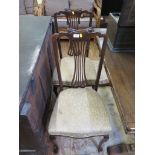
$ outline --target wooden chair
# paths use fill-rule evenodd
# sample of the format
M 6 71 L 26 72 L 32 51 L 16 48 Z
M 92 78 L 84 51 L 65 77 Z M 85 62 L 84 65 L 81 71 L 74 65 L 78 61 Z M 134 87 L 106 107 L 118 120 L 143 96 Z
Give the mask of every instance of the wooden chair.
M 60 17 L 65 17 L 66 21 L 67 28 L 78 29 L 83 28 L 92 27 L 92 18 L 93 14 L 92 13 L 87 11 L 88 10 L 79 10 L 81 9 L 73 10 L 67 9 L 64 11 L 60 11 L 54 14 L 54 20 L 55 32 L 57 33 L 62 31 L 59 31 L 59 29 L 60 25 L 59 25 L 58 21 Z M 88 22 L 87 22 L 88 24 L 83 27 L 80 27 L 82 17 L 83 19 L 84 17 L 88 17 Z
M 84 31 L 76 31 L 76 32 L 53 34 L 51 38 L 55 57 L 55 63 L 56 63 L 59 82 L 60 91 L 51 116 L 48 128 L 48 132 L 52 140 L 54 140 L 53 136 L 64 136 L 76 138 L 83 138 L 90 137 L 99 136 L 103 136 L 102 140 L 98 144 L 97 148 L 99 152 L 102 150 L 102 146 L 103 142 L 107 141 L 111 130 L 111 126 L 109 121 L 109 117 L 106 110 L 104 101 L 102 100 L 100 95 L 97 92 L 100 77 L 101 73 L 104 55 L 105 50 L 106 46 L 106 42 L 105 41 L 102 50 L 101 57 L 98 65 L 98 69 L 95 81 L 95 85 L 93 87 L 89 87 L 86 70 L 87 56 L 91 38 L 93 38 L 97 36 L 102 37 L 107 41 L 107 36 L 99 33 L 90 32 Z M 72 44 L 73 52 L 73 57 L 74 63 L 72 67 L 74 68 L 74 74 L 72 75 L 71 88 L 66 89 L 65 90 L 63 86 L 62 75 L 58 60 L 58 53 L 59 49 L 58 44 L 59 39 L 64 36 L 68 38 Z M 58 151 L 56 143 L 54 147 L 55 152 Z
M 89 37 L 92 36 L 92 37 L 88 39 L 87 46 L 84 52 L 85 52 L 86 59 L 85 60 L 85 71 L 88 82 L 88 85 L 95 85 L 95 80 L 97 76 L 98 71 L 98 67 L 99 61 L 97 60 L 91 60 L 89 57 L 89 55 L 90 41 L 95 43 L 96 45 L 95 38 L 93 41 L 92 39 L 97 37 L 102 38 L 104 39 L 104 43 L 102 44 L 102 48 L 100 52 L 98 53 L 103 53 L 102 57 L 99 57 L 99 60 L 103 59 L 102 62 L 101 76 L 100 76 L 99 80 L 99 84 L 102 85 L 108 85 L 110 81 L 109 81 L 107 69 L 105 65 L 104 60 L 105 51 L 107 43 L 107 38 L 106 34 L 103 34 L 91 31 L 90 29 L 85 29 L 87 30 L 78 30 L 86 33 L 83 34 L 88 34 Z M 72 79 L 74 72 L 74 56 L 64 57 L 62 57 L 62 50 L 63 50 L 60 45 L 60 39 L 65 36 L 66 38 L 66 35 L 62 35 L 64 34 L 62 32 L 61 34 L 58 38 L 57 43 L 59 51 L 58 56 L 59 60 L 60 70 L 62 78 L 63 85 L 66 86 L 71 86 Z M 55 86 L 59 85 L 58 75 L 55 68 L 55 70 L 53 76 L 53 85 L 55 85 Z M 74 43 L 73 45 L 74 41 L 72 39 L 67 37 L 68 38 L 70 43 L 69 48 L 72 52 L 75 50 Z M 73 32 L 76 33 L 76 29 L 75 31 L 70 31 L 68 35 L 72 34 Z M 81 49 L 82 48 L 81 46 L 83 45 L 80 45 Z M 91 35 L 89 35 L 90 32 Z M 71 54 L 74 55 L 74 53 Z M 92 51 L 95 52 L 97 51 Z M 78 34 L 78 31 L 77 32 Z
M 83 10 L 83 11 L 79 9 L 75 10 L 66 9 L 65 11 L 60 11 L 54 14 L 54 28 L 56 33 L 62 32 L 66 32 L 67 31 L 68 33 L 68 29 L 75 29 L 77 30 L 81 28 L 81 29 L 89 27 L 92 27 L 92 18 L 93 14 L 92 13 L 87 11 L 88 10 Z M 63 26 L 61 26 L 58 21 L 60 18 L 63 19 L 62 17 L 64 17 L 66 21 L 66 28 L 65 25 Z M 81 26 L 81 20 L 86 18 L 87 16 L 87 21 L 83 22 L 84 23 L 88 23 L 85 26 Z M 71 46 L 68 51 L 68 55 L 73 55 L 73 53 L 71 49 Z

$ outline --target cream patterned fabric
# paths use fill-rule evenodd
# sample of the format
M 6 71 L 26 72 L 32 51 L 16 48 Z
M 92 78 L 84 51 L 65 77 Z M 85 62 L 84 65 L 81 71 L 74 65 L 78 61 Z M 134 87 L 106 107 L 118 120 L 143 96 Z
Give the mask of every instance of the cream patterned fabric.
M 57 155 L 108 155 L 107 151 L 107 147 L 115 145 L 122 143 L 128 143 L 126 144 L 134 143 L 135 141 L 134 134 L 126 134 L 123 126 L 121 118 L 119 113 L 118 108 L 116 103 L 112 92 L 111 87 L 99 87 L 98 90 L 98 92 L 105 104 L 104 104 L 107 110 L 108 115 L 110 119 L 110 123 L 112 130 L 109 135 L 109 140 L 102 145 L 103 151 L 99 152 L 98 151 L 94 145 L 94 143 L 92 143 L 92 137 L 86 138 L 73 138 L 61 136 L 56 136 L 56 143 L 57 143 L 59 147 L 59 151 Z M 95 136 L 93 138 L 96 142 L 98 145 L 100 141 L 102 137 L 102 136 Z
M 96 32 L 100 32 L 102 34 L 106 34 L 107 32 L 107 28 L 94 28 L 95 33 Z M 100 39 L 98 36 L 96 38 L 100 49 L 101 51 L 103 44 L 104 40 L 105 39 L 101 37 Z
M 91 12 L 93 8 L 93 6 L 94 0 L 70 0 L 70 8 L 73 9 L 78 9 L 87 10 Z
M 68 0 L 45 0 L 44 3 L 45 8 L 45 12 L 47 16 L 53 16 L 54 14 L 55 13 L 60 11 L 64 11 L 65 9 L 69 9 L 69 5 Z
M 111 128 L 108 115 L 104 104 L 107 101 L 103 101 L 100 96 L 96 91 L 91 88 L 70 88 L 72 89 L 67 89 L 63 91 L 60 93 L 53 111 L 50 121 L 48 129 L 49 134 L 52 135 L 60 135 L 79 138 L 93 136 L 102 135 L 106 135 L 110 133 L 111 129 Z
M 103 41 L 104 43 L 104 38 L 95 37 L 97 38 L 97 40 L 99 47 L 100 51 L 102 49 Z
M 71 57 L 65 57 L 61 59 L 60 67 L 62 79 L 63 82 L 67 82 L 67 83 L 72 81 L 73 76 L 74 72 L 74 57 L 70 56 Z M 85 68 L 86 70 L 86 76 L 87 80 L 92 82 L 93 80 L 93 83 L 96 79 L 97 74 L 98 70 L 98 66 L 99 62 L 96 60 L 92 60 L 88 58 L 86 58 Z M 99 83 L 102 84 L 110 82 L 109 81 L 104 67 L 103 65 L 102 69 Z M 55 69 L 53 78 L 54 84 L 57 80 L 58 81 L 56 69 Z

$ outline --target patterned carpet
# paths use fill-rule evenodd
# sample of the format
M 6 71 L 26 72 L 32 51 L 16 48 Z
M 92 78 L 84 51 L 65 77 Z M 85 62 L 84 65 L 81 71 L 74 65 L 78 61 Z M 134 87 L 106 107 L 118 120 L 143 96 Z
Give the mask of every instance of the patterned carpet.
M 98 152 L 96 147 L 94 146 L 97 145 L 98 145 L 100 140 L 104 137 L 101 136 L 88 138 L 81 139 L 77 139 L 65 137 L 57 137 L 57 143 L 59 147 L 59 153 L 56 155 L 107 155 L 107 147 L 122 143 L 134 143 L 135 139 L 134 135 L 130 134 L 129 135 L 125 134 L 124 128 L 123 128 L 119 113 L 111 91 L 111 88 L 109 87 L 105 87 L 103 88 L 99 88 L 98 91 L 103 100 L 103 102 L 105 97 L 109 99 L 105 106 L 106 106 L 110 119 L 111 124 L 112 128 L 112 131 L 109 136 L 109 140 L 102 145 L 103 151 L 99 153 Z

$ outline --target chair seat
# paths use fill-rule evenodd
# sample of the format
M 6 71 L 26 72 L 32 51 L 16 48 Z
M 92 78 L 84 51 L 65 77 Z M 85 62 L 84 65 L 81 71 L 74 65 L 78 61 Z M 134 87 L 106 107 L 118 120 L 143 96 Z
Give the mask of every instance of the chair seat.
M 106 34 L 107 32 L 107 28 L 94 28 L 94 32 L 100 32 L 102 34 Z M 99 47 L 100 51 L 102 48 L 102 47 L 104 40 L 103 38 L 96 37 Z
M 109 121 L 109 117 L 106 110 L 105 105 L 106 100 L 104 101 L 103 102 L 100 96 L 96 91 L 91 88 L 70 88 L 72 89 L 67 89 L 62 91 L 59 95 L 49 122 L 48 131 L 50 135 L 59 135 L 73 137 L 81 138 L 100 135 L 108 135 L 111 130 L 111 126 Z
M 105 39 L 97 37 L 96 36 L 99 47 L 100 51 L 102 48 L 102 47 L 104 40 Z
M 62 79 L 63 82 L 68 84 L 71 83 L 73 77 L 74 71 L 74 57 L 70 56 L 72 57 L 65 57 L 61 59 L 60 68 Z M 95 82 L 98 70 L 98 66 L 99 62 L 96 60 L 92 60 L 88 58 L 86 58 L 85 69 L 86 69 L 85 73 L 86 71 L 86 77 L 89 83 L 90 84 L 94 84 L 94 82 Z M 109 81 L 104 67 L 103 65 L 100 78 L 99 83 L 100 84 L 110 83 L 109 82 Z M 55 68 L 53 79 L 53 83 L 56 84 L 58 83 L 58 79 L 56 70 Z

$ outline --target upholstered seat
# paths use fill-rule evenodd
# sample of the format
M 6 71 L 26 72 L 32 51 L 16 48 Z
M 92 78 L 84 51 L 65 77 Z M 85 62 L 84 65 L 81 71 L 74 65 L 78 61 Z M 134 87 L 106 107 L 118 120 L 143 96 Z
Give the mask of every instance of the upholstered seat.
M 67 84 L 71 83 L 73 77 L 74 71 L 74 57 L 70 56 L 71 57 L 64 57 L 61 59 L 60 66 L 61 75 L 62 77 L 62 81 Z M 92 60 L 88 58 L 86 58 L 85 67 L 86 77 L 89 83 L 93 84 L 95 82 L 98 70 L 98 66 L 99 62 L 96 60 Z M 109 82 L 104 66 L 103 65 L 100 78 L 99 83 L 100 84 L 104 84 Z M 54 84 L 58 83 L 58 79 L 56 69 L 55 69 L 53 78 L 53 82 Z
M 100 96 L 96 91 L 91 88 L 85 87 L 87 88 L 74 88 L 63 90 L 59 95 L 50 120 L 48 128 L 48 131 L 50 135 L 60 135 L 72 137 L 77 137 L 77 138 L 94 136 L 101 135 L 108 135 L 111 130 L 111 126 L 109 120 L 108 114 L 107 114 L 105 105 L 106 101 L 107 100 L 102 100 Z
M 94 30 L 93 28 L 94 32 L 100 32 L 102 34 L 106 34 L 107 32 L 107 28 L 94 28 Z M 104 38 L 102 38 L 96 37 L 98 45 L 100 50 L 102 49 L 103 41 L 104 43 Z
M 104 39 L 102 38 L 97 37 L 97 41 L 99 46 L 100 51 L 101 50 L 103 42 L 104 42 Z

